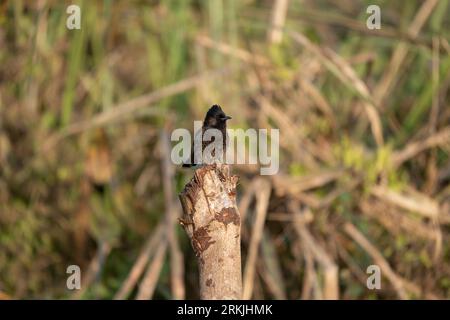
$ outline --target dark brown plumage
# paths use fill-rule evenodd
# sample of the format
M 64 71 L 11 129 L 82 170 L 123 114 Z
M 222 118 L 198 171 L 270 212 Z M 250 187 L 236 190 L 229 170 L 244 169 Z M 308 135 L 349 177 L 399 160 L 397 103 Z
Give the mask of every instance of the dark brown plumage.
M 227 142 L 226 123 L 231 117 L 226 115 L 223 111 L 219 105 L 213 105 L 206 114 L 202 127 L 201 138 L 208 129 L 216 129 L 221 131 L 223 139 L 223 146 L 224 160 L 225 158 L 226 146 Z M 182 167 L 189 167 L 198 166 L 194 162 L 194 142 L 191 149 L 191 155 L 188 163 L 184 163 Z M 204 151 L 207 146 L 215 141 L 214 136 L 210 141 L 206 141 L 202 138 L 202 151 Z M 200 138 L 197 132 L 194 139 Z

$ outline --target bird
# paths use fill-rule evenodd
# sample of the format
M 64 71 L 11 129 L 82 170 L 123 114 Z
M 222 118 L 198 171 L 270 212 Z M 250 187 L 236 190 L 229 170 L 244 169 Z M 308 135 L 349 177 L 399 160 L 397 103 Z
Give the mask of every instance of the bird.
M 200 132 L 195 133 L 194 140 L 191 149 L 191 153 L 190 157 L 187 162 L 183 163 L 182 167 L 187 168 L 194 167 L 194 168 L 198 166 L 198 164 L 194 163 L 194 154 L 199 151 L 194 149 L 195 141 L 201 143 L 202 149 L 202 153 L 208 145 L 214 142 L 215 138 L 213 135 L 209 142 L 208 139 L 205 140 L 204 136 L 205 132 L 209 129 L 216 129 L 220 131 L 222 135 L 223 141 L 223 145 L 220 151 L 224 152 L 223 153 L 223 159 L 225 159 L 227 141 L 227 137 L 226 126 L 228 120 L 232 119 L 232 117 L 225 114 L 221 107 L 215 103 L 207 112 L 203 122 L 201 130 L 197 130 Z M 208 162 L 205 159 L 205 155 L 202 156 L 202 162 Z M 215 157 L 214 150 L 211 155 Z

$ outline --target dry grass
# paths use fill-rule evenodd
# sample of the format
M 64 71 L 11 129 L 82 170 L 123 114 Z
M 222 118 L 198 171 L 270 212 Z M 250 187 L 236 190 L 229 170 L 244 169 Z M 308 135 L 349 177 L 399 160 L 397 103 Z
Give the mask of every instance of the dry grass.
M 210 104 L 218 103 L 233 117 L 232 128 L 280 128 L 280 172 L 276 176 L 260 177 L 256 166 L 234 166 L 235 173 L 241 176 L 238 197 L 242 223 L 244 299 L 369 299 L 450 298 L 450 127 L 450 38 L 449 0 L 406 1 L 231 1 L 213 0 L 202 3 L 165 1 L 105 2 L 79 1 L 83 11 L 82 31 L 67 31 L 64 1 L 7 1 L 0 4 L 0 231 L 0 298 L 62 298 L 171 299 L 198 298 L 197 266 L 188 240 L 176 222 L 180 209 L 175 197 L 193 173 L 176 168 L 169 162 L 168 135 L 173 128 L 192 128 L 192 119 L 200 119 Z M 73 294 L 65 289 L 67 265 L 77 263 L 86 273 L 82 291 Z M 368 30 L 365 26 L 367 5 L 379 3 L 382 9 L 382 30 Z M 374 263 L 382 267 L 382 291 L 366 289 L 366 267 Z

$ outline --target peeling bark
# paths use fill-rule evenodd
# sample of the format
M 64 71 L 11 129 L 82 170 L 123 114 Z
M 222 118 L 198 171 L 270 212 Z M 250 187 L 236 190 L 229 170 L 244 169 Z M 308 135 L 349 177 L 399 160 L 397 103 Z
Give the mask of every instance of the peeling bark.
M 240 244 L 240 217 L 236 203 L 236 185 L 239 177 L 230 175 L 230 169 L 228 165 L 220 164 L 214 164 L 201 167 L 196 170 L 194 176 L 179 196 L 183 209 L 183 216 L 180 222 L 189 236 L 194 251 L 198 259 L 200 278 L 200 299 L 241 299 L 242 293 L 241 259 Z

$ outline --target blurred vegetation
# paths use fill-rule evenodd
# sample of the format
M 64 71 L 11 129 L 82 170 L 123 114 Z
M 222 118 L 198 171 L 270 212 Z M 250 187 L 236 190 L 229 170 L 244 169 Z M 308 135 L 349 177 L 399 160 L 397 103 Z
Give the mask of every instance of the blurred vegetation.
M 280 128 L 280 174 L 267 178 L 272 189 L 256 270 L 253 298 L 323 298 L 325 271 L 299 230 L 306 230 L 338 270 L 339 296 L 345 299 L 385 299 L 402 297 L 402 287 L 408 298 L 450 298 L 450 104 L 450 5 L 448 0 L 432 1 L 314 0 L 290 1 L 281 43 L 269 37 L 276 1 L 237 0 L 185 1 L 90 1 L 0 1 L 0 298 L 70 298 L 74 293 L 66 289 L 66 266 L 77 263 L 85 276 L 92 269 L 93 275 L 80 293 L 81 298 L 112 299 L 126 279 L 145 242 L 165 215 L 159 132 L 181 127 L 192 129 L 193 119 L 201 119 L 209 106 L 217 102 L 232 117 L 232 128 Z M 259 171 L 253 166 L 235 166 L 234 171 L 241 177 L 238 198 L 247 199 L 246 219 L 243 223 L 243 268 L 252 232 Z M 366 266 L 380 262 L 358 241 L 348 223 L 354 225 L 382 256 L 395 276 L 383 275 L 382 290 L 366 289 Z M 198 298 L 196 260 L 184 231 L 177 225 L 175 230 L 184 259 L 183 266 L 187 298 Z M 153 298 L 174 299 L 171 287 L 171 259 L 164 253 Z M 382 16 L 382 30 L 366 29 L 366 7 L 378 3 Z M 78 3 L 82 13 L 81 30 L 66 29 L 66 7 Z M 176 168 L 174 176 L 175 192 L 180 192 L 193 173 Z M 88 267 L 97 261 L 98 269 Z M 304 223 L 295 219 L 303 214 Z M 377 136 L 377 121 L 382 129 Z

